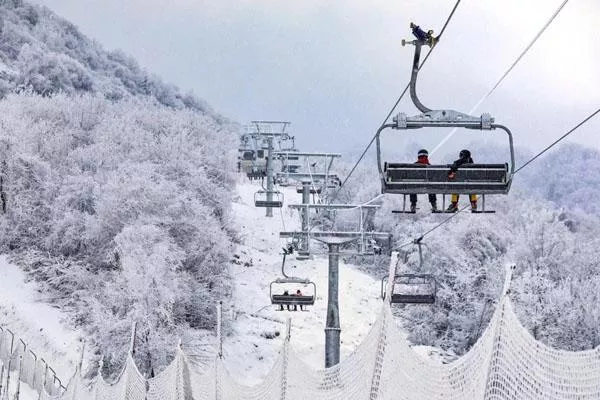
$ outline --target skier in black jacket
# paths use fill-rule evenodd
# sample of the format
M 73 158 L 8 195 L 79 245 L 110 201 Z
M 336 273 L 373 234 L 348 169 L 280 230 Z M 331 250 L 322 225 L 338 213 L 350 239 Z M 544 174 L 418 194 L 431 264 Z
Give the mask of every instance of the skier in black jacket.
M 448 179 L 451 180 L 455 179 L 457 170 L 461 166 L 465 164 L 473 164 L 474 162 L 472 158 L 469 150 L 464 149 L 459 152 L 459 159 L 455 160 L 450 169 L 448 175 Z M 451 203 L 446 212 L 454 212 L 458 211 L 459 194 L 451 194 Z M 477 208 L 477 195 L 473 194 L 470 194 L 471 210 L 476 212 Z

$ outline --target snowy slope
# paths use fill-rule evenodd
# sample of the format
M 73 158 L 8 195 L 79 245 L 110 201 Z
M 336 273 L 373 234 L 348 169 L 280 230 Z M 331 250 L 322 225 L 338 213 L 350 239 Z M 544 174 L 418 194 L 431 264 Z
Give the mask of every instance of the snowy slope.
M 278 237 L 281 230 L 299 230 L 299 217 L 297 211 L 287 210 L 287 204 L 301 203 L 301 195 L 296 193 L 294 188 L 279 188 L 284 194 L 284 209 L 274 211 L 274 217 L 268 218 L 264 216 L 266 210 L 254 208 L 253 195 L 260 188 L 259 184 L 240 181 L 238 188 L 238 197 L 233 206 L 243 243 L 235 252 L 241 256 L 241 264 L 233 264 L 232 273 L 235 277 L 233 308 L 228 315 L 234 318 L 233 334 L 224 340 L 224 356 L 227 368 L 241 382 L 249 384 L 258 382 L 267 374 L 281 348 L 287 316 L 292 318 L 291 344 L 295 351 L 309 365 L 315 368 L 324 368 L 324 335 L 327 289 L 328 259 L 324 256 L 315 256 L 312 260 L 298 261 L 293 258 L 285 265 L 288 274 L 313 280 L 317 286 L 317 298 L 315 304 L 306 312 L 277 311 L 277 307 L 269 305 L 269 285 L 271 281 L 281 276 L 281 249 L 286 242 Z M 352 352 L 368 332 L 381 306 L 379 297 L 380 283 L 340 260 L 340 285 L 341 355 L 342 359 Z M 261 334 L 277 332 L 281 332 L 280 336 L 274 339 L 266 339 Z M 243 265 L 251 262 L 250 266 Z
M 37 356 L 44 358 L 55 371 L 60 380 L 66 385 L 73 374 L 80 356 L 82 345 L 80 333 L 69 329 L 66 323 L 66 314 L 44 302 L 35 288 L 35 284 L 26 282 L 25 275 L 16 265 L 10 263 L 5 255 L 0 255 L 0 326 L 10 329 L 16 336 L 15 340 L 22 339 Z M 20 394 L 20 400 L 38 399 L 38 395 L 25 385 L 21 385 Z M 16 386 L 16 382 L 12 381 L 10 386 L 12 394 Z
M 67 328 L 66 319 L 66 314 L 44 302 L 35 288 L 35 284 L 26 282 L 25 275 L 16 265 L 9 263 L 6 256 L 0 254 L 0 325 L 10 329 L 27 344 L 29 348 L 45 359 L 55 370 L 59 377 L 65 384 L 75 371 L 82 345 L 80 339 L 80 333 Z

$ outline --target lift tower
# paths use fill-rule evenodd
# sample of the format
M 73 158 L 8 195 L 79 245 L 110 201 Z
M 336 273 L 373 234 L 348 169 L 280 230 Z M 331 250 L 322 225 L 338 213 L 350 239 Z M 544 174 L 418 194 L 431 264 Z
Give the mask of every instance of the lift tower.
M 339 257 L 341 253 L 341 246 L 345 244 L 359 240 L 369 243 L 383 240 L 391 243 L 391 233 L 365 231 L 361 225 L 356 231 L 313 231 L 309 225 L 307 230 L 280 232 L 280 238 L 301 239 L 307 242 L 311 239 L 327 244 L 329 261 L 328 284 L 328 297 L 325 332 L 325 368 L 331 367 L 338 364 L 340 360 L 340 339 L 341 331 L 339 315 Z M 361 224 L 364 222 L 363 211 L 378 209 L 379 205 L 323 204 L 297 204 L 288 206 L 293 209 L 320 210 L 321 212 L 328 210 L 359 209 L 361 217 Z M 357 248 L 364 248 L 362 244 Z M 360 250 L 353 252 L 360 254 Z

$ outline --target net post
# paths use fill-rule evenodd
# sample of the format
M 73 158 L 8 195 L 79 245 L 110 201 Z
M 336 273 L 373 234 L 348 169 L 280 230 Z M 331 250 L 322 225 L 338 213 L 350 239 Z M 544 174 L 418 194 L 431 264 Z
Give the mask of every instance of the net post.
M 130 342 L 129 351 L 129 353 L 132 357 L 135 353 L 136 338 L 137 330 L 137 322 L 133 322 L 132 324 Z
M 218 346 L 218 358 L 222 360 L 223 354 L 223 348 L 222 327 L 222 301 L 219 301 L 217 305 L 217 322 L 216 331 Z

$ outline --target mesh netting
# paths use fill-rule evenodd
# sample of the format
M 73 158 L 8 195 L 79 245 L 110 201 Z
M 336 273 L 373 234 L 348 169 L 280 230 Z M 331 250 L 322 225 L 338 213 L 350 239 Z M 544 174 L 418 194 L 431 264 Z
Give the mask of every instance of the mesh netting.
M 592 350 L 573 352 L 553 349 L 535 340 L 519 322 L 508 299 L 504 299 L 500 310 L 499 327 L 495 338 L 489 370 L 489 378 L 485 398 L 490 400 L 503 399 L 543 399 L 547 400 L 562 399 L 600 399 L 600 346 Z
M 0 359 L 5 367 L 5 374 L 19 377 L 21 381 L 40 393 L 40 397 L 50 398 L 59 396 L 63 391 L 54 374 L 44 360 L 27 348 L 26 343 L 16 337 L 7 329 L 0 328 Z
M 9 331 L 5 329 L 0 329 L 0 359 L 6 363 L 11 355 L 11 344 L 13 339 L 13 335 Z
M 217 372 L 220 376 L 218 383 L 220 391 L 220 399 L 227 400 L 277 400 L 281 398 L 282 386 L 281 372 L 283 368 L 284 356 L 280 354 L 267 376 L 261 383 L 251 386 L 241 385 L 232 377 L 224 367 L 221 359 L 217 359 Z
M 371 388 L 373 373 L 382 323 L 381 316 L 373 325 L 370 331 L 360 345 L 350 356 L 335 367 L 321 370 L 315 370 L 305 364 L 294 352 L 290 351 L 287 380 L 288 386 L 286 399 L 324 399 L 331 400 L 368 399 Z
M 121 400 L 125 399 L 138 400 L 144 400 L 146 395 L 146 380 L 140 373 L 132 357 L 128 355 L 125 367 L 117 381 L 111 384 L 106 382 L 102 379 L 98 379 L 95 388 L 94 398 L 98 400 Z
M 206 367 L 208 368 L 201 371 L 195 367 L 188 364 L 190 369 L 191 382 L 191 386 L 194 400 L 211 400 L 222 399 L 222 397 L 217 397 L 216 393 L 217 387 L 217 376 L 216 371 L 217 359 L 216 359 Z
M 428 399 L 482 399 L 485 388 L 487 374 L 486 373 L 493 342 L 494 320 L 488 327 L 481 338 L 471 350 L 464 356 L 450 364 L 444 365 L 427 360 L 413 351 L 405 340 L 401 339 L 403 334 L 396 325 L 389 309 L 386 309 L 387 325 L 384 336 L 385 344 L 379 399 L 409 399 L 413 400 Z
M 396 324 L 387 302 L 365 339 L 351 355 L 335 367 L 316 371 L 304 363 L 285 341 L 280 354 L 266 378 L 255 386 L 242 385 L 224 368 L 222 360 L 217 357 L 201 370 L 192 365 L 179 348 L 172 364 L 154 378 L 147 380 L 140 374 L 132 357 L 128 357 L 123 371 L 116 383 L 110 384 L 99 378 L 89 391 L 78 372 L 69 383 L 66 392 L 62 393 L 48 373 L 48 366 L 27 349 L 23 342 L 16 343 L 13 335 L 0 329 L 0 364 L 6 367 L 10 361 L 12 375 L 17 377 L 20 362 L 21 380 L 37 390 L 41 399 L 84 400 L 317 400 L 430 400 L 434 399 L 455 400 L 600 400 L 600 348 L 586 351 L 572 352 L 553 349 L 535 340 L 520 323 L 507 296 L 503 297 L 490 323 L 480 339 L 466 355 L 449 364 L 434 363 L 415 353 Z
M 193 397 L 190 382 L 190 373 L 187 362 L 184 355 L 180 349 L 178 349 L 174 360 L 167 368 L 154 378 L 149 380 L 148 400 L 191 400 Z

